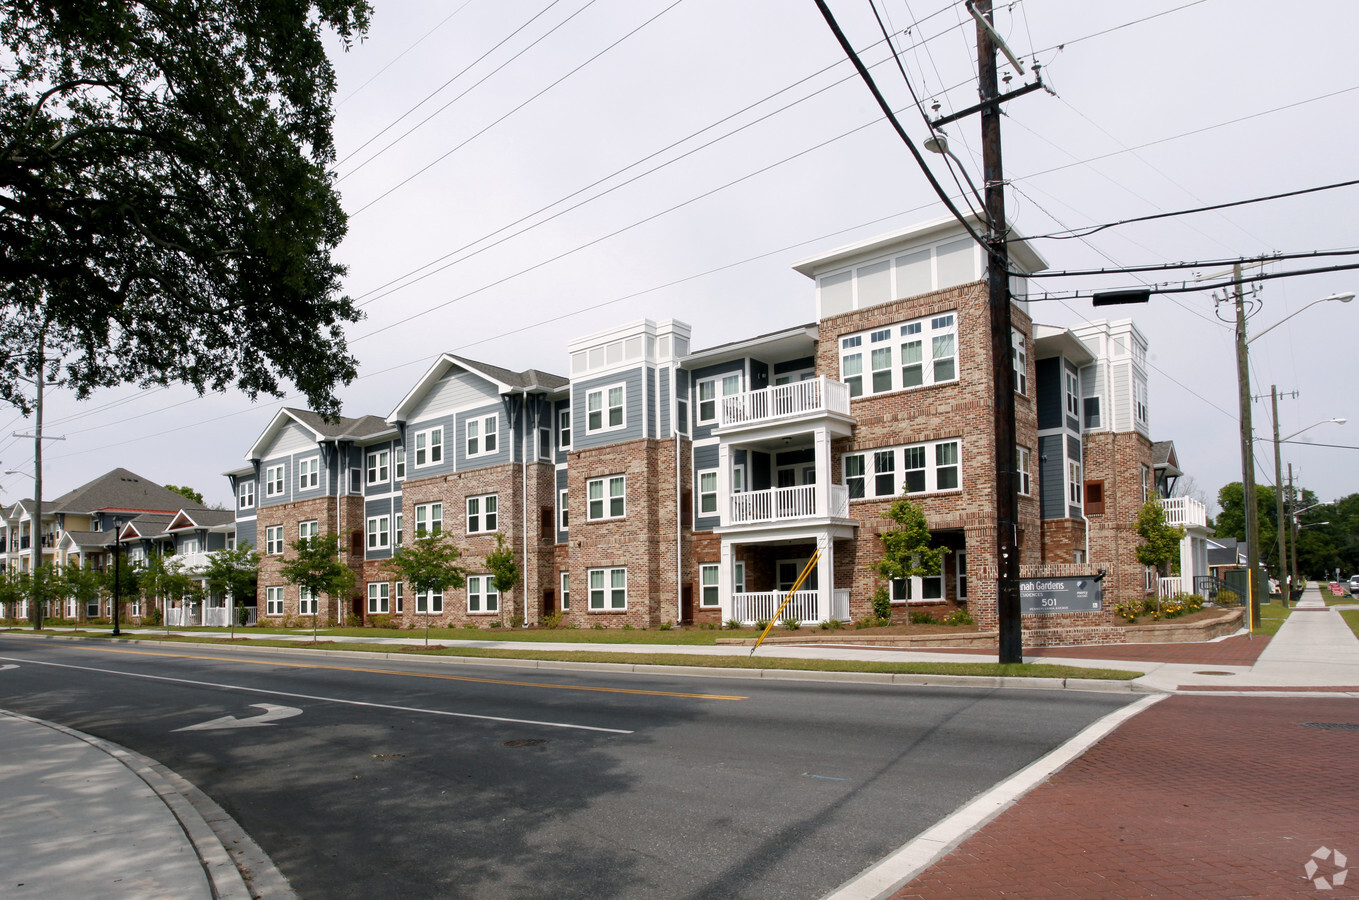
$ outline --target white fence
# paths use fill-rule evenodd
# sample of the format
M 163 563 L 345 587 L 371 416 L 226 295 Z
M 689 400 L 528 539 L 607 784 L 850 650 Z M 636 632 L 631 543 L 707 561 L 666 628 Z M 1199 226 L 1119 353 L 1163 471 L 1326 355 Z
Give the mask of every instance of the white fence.
M 787 596 L 787 592 L 771 591 L 767 592 L 750 592 L 733 594 L 733 617 L 745 624 L 772 620 L 780 605 Z M 792 617 L 803 623 L 814 623 L 823 620 L 818 607 L 819 591 L 796 591 L 781 615 L 780 620 Z
M 832 412 L 849 415 L 849 387 L 843 383 L 821 376 L 816 378 L 734 395 L 722 398 L 718 426 L 749 424 L 819 412 Z
M 1192 498 L 1183 497 L 1161 499 L 1160 503 L 1165 513 L 1166 521 L 1169 526 L 1175 527 L 1188 525 L 1193 526 L 1206 527 L 1207 517 L 1205 504 Z
M 744 492 L 732 495 L 730 524 L 748 524 L 820 516 L 826 515 L 817 506 L 817 485 L 799 485 L 790 487 Z M 843 518 L 848 516 L 848 490 L 846 486 L 831 484 L 830 491 L 831 516 Z

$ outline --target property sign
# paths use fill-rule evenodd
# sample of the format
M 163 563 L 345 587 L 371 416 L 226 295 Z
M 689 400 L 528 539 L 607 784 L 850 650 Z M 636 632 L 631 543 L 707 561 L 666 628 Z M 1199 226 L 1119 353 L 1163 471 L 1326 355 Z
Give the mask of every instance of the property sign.
M 1020 583 L 1020 600 L 1021 614 L 1030 614 L 1097 611 L 1102 608 L 1102 583 L 1089 576 L 1076 577 L 1024 579 Z

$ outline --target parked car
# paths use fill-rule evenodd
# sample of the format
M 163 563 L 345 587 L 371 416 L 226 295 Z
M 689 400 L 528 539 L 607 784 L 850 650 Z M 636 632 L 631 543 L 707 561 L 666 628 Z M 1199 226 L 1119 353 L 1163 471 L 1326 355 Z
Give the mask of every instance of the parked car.
M 1348 582 L 1348 588 L 1351 595 L 1359 596 L 1359 574 L 1351 576 Z

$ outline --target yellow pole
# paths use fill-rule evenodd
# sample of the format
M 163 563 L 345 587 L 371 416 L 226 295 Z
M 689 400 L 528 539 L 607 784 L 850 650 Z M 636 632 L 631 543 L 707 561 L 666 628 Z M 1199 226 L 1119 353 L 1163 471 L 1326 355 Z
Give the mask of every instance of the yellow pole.
M 750 652 L 751 656 L 772 629 L 775 623 L 779 620 L 779 616 L 790 601 L 795 593 L 801 586 L 819 560 L 820 553 L 818 548 L 813 554 L 776 612 L 767 625 L 762 634 Z

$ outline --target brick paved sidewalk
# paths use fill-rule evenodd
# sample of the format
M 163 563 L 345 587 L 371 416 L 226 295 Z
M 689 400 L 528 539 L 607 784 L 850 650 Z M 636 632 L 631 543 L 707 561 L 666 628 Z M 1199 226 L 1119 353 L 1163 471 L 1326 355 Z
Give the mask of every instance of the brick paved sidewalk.
M 1359 889 L 1359 871 L 1348 885 L 1324 892 L 1305 877 L 1304 865 L 1319 847 L 1342 851 L 1359 870 L 1359 779 L 1353 776 L 1359 753 L 1359 702 L 1343 699 L 1173 696 L 1142 712 L 1018 802 L 897 893 L 894 900 L 938 900 L 942 898 L 1083 898 L 1340 896 Z M 1347 729 L 1302 726 L 1305 722 L 1350 725 Z M 1315 874 L 1329 876 L 1336 871 L 1329 858 Z

